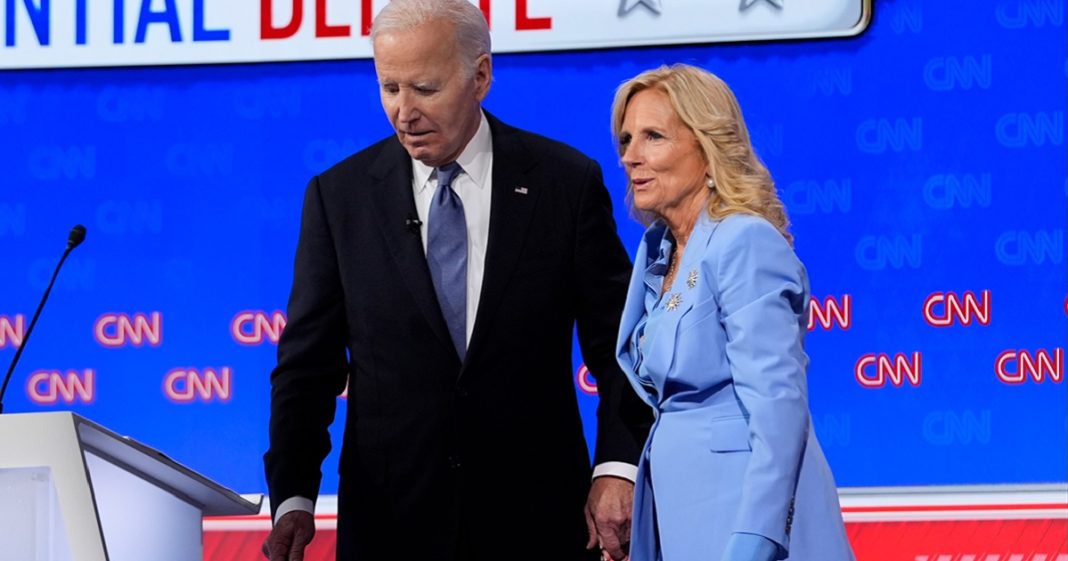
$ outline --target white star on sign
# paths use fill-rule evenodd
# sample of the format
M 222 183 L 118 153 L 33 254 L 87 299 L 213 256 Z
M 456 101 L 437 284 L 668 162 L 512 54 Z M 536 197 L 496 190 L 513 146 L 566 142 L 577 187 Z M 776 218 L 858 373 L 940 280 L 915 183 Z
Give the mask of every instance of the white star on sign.
M 661 8 L 661 0 L 621 0 L 621 4 L 619 10 L 619 16 L 623 16 L 632 10 L 638 5 L 643 5 L 659 16 Z
M 743 11 L 755 4 L 759 0 L 742 0 L 738 11 Z M 779 9 L 783 9 L 783 0 L 766 0 L 772 5 Z

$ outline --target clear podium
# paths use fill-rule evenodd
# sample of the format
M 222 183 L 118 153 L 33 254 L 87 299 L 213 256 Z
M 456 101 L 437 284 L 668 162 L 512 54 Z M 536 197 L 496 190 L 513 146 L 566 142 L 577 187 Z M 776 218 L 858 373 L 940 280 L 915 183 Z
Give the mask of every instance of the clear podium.
M 262 498 L 253 502 L 181 465 L 156 450 L 111 431 L 71 412 L 0 415 L 0 561 L 203 561 L 202 516 L 257 515 Z

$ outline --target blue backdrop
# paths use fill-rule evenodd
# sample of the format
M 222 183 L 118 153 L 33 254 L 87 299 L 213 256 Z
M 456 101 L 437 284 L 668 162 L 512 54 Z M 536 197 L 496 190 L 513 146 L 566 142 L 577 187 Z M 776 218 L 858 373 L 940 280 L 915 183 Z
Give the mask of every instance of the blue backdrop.
M 625 183 L 609 133 L 609 109 L 615 86 L 644 69 L 679 61 L 707 67 L 733 86 L 743 106 L 756 146 L 775 177 L 794 224 L 797 251 L 808 267 L 823 314 L 808 337 L 810 400 L 816 427 L 840 486 L 1064 481 L 1066 472 L 1066 391 L 1063 355 L 1068 337 L 1065 250 L 1067 193 L 1065 140 L 1066 74 L 1065 0 L 999 0 L 968 3 L 876 0 L 872 27 L 854 39 L 498 56 L 487 108 L 506 121 L 571 143 L 600 161 L 614 196 L 620 234 L 632 250 L 641 232 L 621 204 Z M 7 365 L 74 223 L 88 226 L 88 240 L 69 260 L 7 394 L 8 413 L 71 409 L 153 446 L 241 492 L 264 491 L 261 456 L 266 447 L 269 383 L 275 348 L 271 341 L 241 344 L 258 333 L 239 313 L 285 310 L 303 190 L 309 176 L 391 132 L 381 110 L 371 61 L 196 67 L 0 72 L 0 364 Z M 336 491 L 336 451 L 325 467 L 324 493 Z M 591 420 L 596 397 L 581 394 L 584 416 Z M 143 314 L 150 329 L 123 329 Z

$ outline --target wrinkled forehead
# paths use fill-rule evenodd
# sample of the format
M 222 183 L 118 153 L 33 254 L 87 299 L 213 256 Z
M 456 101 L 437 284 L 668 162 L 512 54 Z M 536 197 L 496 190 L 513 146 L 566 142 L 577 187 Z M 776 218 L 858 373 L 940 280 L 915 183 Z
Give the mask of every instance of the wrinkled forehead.
M 456 72 L 461 66 L 459 51 L 451 35 L 438 29 L 425 29 L 421 26 L 405 31 L 383 33 L 377 37 L 374 43 L 374 64 L 379 80 L 401 83 L 439 80 Z
M 655 125 L 677 127 L 683 124 L 669 97 L 665 92 L 650 88 L 637 92 L 629 98 L 624 108 L 622 117 L 623 127 L 634 126 L 642 127 Z

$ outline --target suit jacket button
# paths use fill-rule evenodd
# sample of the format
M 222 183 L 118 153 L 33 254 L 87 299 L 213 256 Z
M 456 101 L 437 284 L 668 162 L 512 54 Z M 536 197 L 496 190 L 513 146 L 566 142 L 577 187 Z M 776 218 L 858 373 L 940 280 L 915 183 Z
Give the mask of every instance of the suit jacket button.
M 794 499 L 792 499 L 788 510 L 785 528 L 785 532 L 788 536 L 790 534 L 794 517 L 795 511 L 795 504 Z
M 454 469 L 458 469 L 462 467 L 460 456 L 455 454 L 448 457 L 448 461 L 450 468 Z

